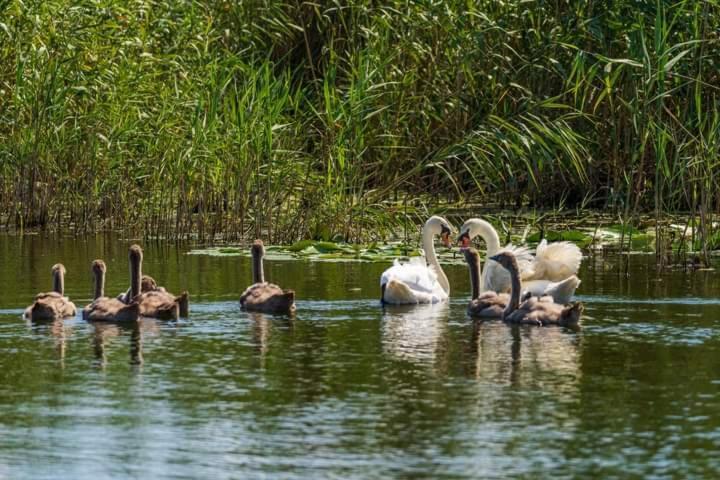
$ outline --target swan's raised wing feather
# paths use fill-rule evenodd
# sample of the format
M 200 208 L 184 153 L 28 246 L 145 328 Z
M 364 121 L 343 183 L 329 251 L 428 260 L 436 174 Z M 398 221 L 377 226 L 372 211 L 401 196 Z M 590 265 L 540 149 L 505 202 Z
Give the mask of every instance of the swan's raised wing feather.
M 510 291 L 511 279 L 509 272 L 498 263 L 491 260 L 486 260 L 485 267 L 483 271 L 483 291 L 488 290 L 500 293 Z M 533 256 L 527 247 L 508 245 L 496 253 L 508 251 L 514 254 L 518 267 L 521 272 L 529 268 L 533 260 Z
M 548 244 L 544 239 L 538 247 L 536 254 L 536 261 L 559 262 L 564 264 L 576 274 L 579 269 L 582 259 L 582 253 L 579 247 L 575 244 L 568 241 L 555 242 Z
M 521 270 L 521 276 L 522 280 L 538 280 L 542 279 L 554 281 L 560 281 L 578 273 L 582 257 L 582 253 L 579 247 L 573 243 L 565 241 L 548 243 L 544 238 L 537 247 L 535 259 L 526 271 Z
M 514 246 L 509 244 L 500 251 L 509 251 L 513 253 L 518 264 L 519 270 L 522 271 L 528 267 L 534 260 L 531 250 L 526 247 L 522 246 Z

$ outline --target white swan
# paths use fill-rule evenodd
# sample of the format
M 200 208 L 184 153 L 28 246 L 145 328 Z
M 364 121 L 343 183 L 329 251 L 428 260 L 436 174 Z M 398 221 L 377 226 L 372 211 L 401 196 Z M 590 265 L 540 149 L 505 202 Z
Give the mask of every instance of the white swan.
M 446 301 L 449 297 L 450 289 L 448 279 L 438 262 L 434 247 L 434 235 L 440 235 L 445 246 L 450 247 L 450 240 L 451 226 L 444 218 L 437 216 L 432 216 L 425 224 L 422 230 L 422 241 L 425 258 L 414 258 L 403 264 L 396 259 L 393 266 L 384 271 L 380 279 L 381 291 L 381 301 L 390 304 L 407 304 L 436 303 Z
M 556 242 L 549 244 L 544 240 L 537 246 L 535 258 L 527 248 L 509 245 L 501 249 L 499 237 L 493 225 L 481 219 L 473 218 L 466 221 L 461 228 L 458 241 L 463 248 L 469 247 L 473 237 L 481 236 L 487 245 L 487 259 L 503 251 L 510 251 L 515 256 L 520 272 L 523 292 L 538 296 L 551 295 L 556 303 L 565 303 L 569 302 L 580 283 L 577 273 L 582 259 L 582 253 L 576 245 L 570 242 Z M 510 292 L 511 280 L 509 273 L 495 261 L 487 261 L 482 274 L 482 291 Z

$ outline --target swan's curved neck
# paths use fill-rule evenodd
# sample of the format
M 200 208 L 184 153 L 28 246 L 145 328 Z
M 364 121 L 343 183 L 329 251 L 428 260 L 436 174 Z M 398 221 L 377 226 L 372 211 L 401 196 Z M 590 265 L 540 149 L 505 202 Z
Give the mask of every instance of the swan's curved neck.
M 53 272 L 53 290 L 61 295 L 64 295 L 64 277 L 63 273 L 61 269 L 58 269 Z
M 97 270 L 95 273 L 95 287 L 94 300 L 99 298 L 104 297 L 104 290 L 105 276 L 103 270 Z
M 481 236 L 486 244 L 487 254 L 488 257 L 496 254 L 500 249 L 500 240 L 497 232 L 489 222 L 479 219 L 473 219 L 474 232 L 475 234 Z
M 423 243 L 423 249 L 425 254 L 426 262 L 434 268 L 438 277 L 438 281 L 445 292 L 449 295 L 450 289 L 448 278 L 442 269 L 437 259 L 434 246 L 434 236 L 430 228 L 426 225 L 423 229 L 422 237 Z
M 139 295 L 141 291 L 142 270 L 141 269 L 141 259 L 138 257 L 132 257 L 130 264 L 131 286 L 131 299 L 133 299 Z
M 254 248 L 252 253 L 253 259 L 253 263 L 252 267 L 253 275 L 253 283 L 264 283 L 264 274 L 262 258 L 262 254 L 256 250 Z
M 521 291 L 521 283 L 519 274 L 518 269 L 517 263 L 514 258 L 512 261 L 512 265 L 509 271 L 511 278 L 511 286 L 510 299 L 503 313 L 503 318 L 509 315 L 518 308 L 519 304 L 519 299 Z

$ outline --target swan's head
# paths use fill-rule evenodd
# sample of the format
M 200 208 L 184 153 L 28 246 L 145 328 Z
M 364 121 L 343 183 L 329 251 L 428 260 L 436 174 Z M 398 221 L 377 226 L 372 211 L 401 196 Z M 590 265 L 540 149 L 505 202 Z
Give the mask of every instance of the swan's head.
M 492 225 L 487 221 L 477 218 L 470 218 L 462 225 L 458 239 L 458 244 L 462 250 L 463 249 L 470 247 L 473 237 L 482 236 L 487 241 L 494 241 L 496 238 L 499 244 L 499 238 L 497 238 L 497 233 Z
M 511 272 L 518 272 L 518 267 L 517 262 L 513 253 L 509 251 L 505 251 L 489 257 L 489 259 L 497 262 L 506 269 Z
M 129 249 L 129 258 L 131 262 L 139 263 L 143 258 L 143 253 L 142 249 L 139 245 L 133 244 Z
M 434 235 L 439 235 L 444 246 L 450 248 L 452 244 L 451 236 L 453 229 L 452 225 L 444 218 L 439 216 L 433 216 L 425 223 L 425 229 L 429 230 Z
M 263 257 L 265 252 L 264 249 L 264 245 L 261 239 L 256 239 L 251 247 L 251 253 L 253 257 Z
M 92 271 L 96 274 L 103 273 L 103 274 L 107 271 L 106 265 L 103 260 L 99 260 L 92 261 Z
M 53 265 L 51 271 L 53 275 L 58 274 L 66 275 L 66 270 L 63 264 L 58 263 L 58 264 Z

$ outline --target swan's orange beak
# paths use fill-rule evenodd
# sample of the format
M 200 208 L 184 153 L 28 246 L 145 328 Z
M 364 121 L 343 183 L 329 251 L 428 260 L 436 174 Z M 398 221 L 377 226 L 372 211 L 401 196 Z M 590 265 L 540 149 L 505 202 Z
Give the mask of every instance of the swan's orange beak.
M 450 239 L 450 234 L 447 232 L 443 232 L 441 235 L 441 240 L 443 244 L 446 248 L 451 248 L 452 244 L 451 237 Z
M 468 232 L 464 232 L 459 236 L 458 241 L 458 245 L 461 249 L 465 249 L 471 246 L 471 241 Z

